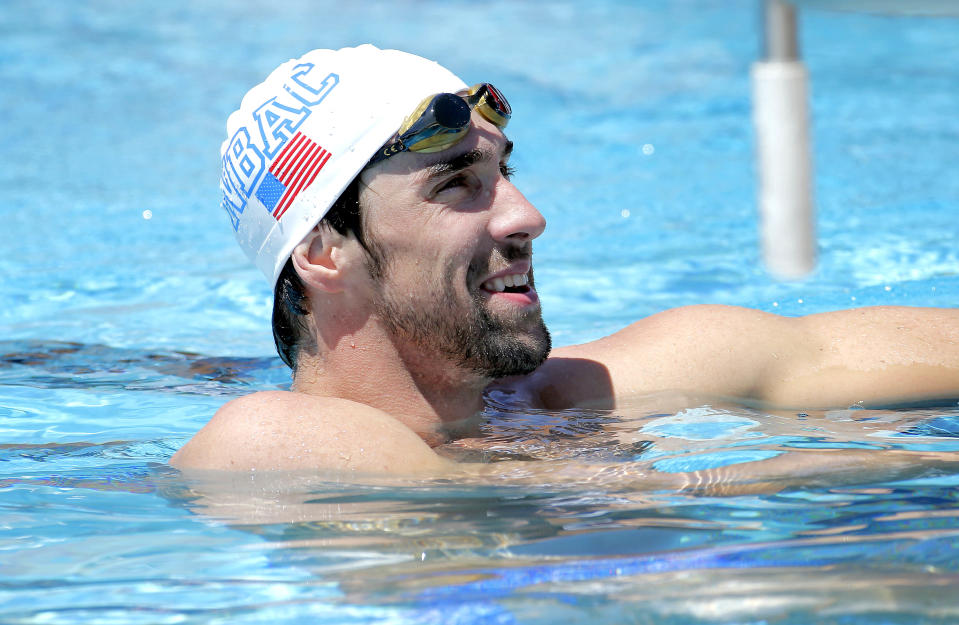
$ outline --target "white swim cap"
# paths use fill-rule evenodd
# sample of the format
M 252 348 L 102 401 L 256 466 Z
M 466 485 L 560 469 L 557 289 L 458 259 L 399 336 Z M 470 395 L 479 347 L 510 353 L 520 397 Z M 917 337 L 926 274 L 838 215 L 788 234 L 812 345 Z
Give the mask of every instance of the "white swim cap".
M 337 50 L 316 49 L 275 69 L 265 81 L 247 92 L 239 109 L 227 121 L 227 140 L 222 144 L 221 205 L 229 215 L 240 246 L 273 285 L 294 248 L 324 216 L 351 181 L 364 168 L 373 154 L 395 134 L 402 122 L 426 96 L 444 92 L 454 93 L 466 88 L 465 83 L 437 63 L 407 53 L 365 45 Z

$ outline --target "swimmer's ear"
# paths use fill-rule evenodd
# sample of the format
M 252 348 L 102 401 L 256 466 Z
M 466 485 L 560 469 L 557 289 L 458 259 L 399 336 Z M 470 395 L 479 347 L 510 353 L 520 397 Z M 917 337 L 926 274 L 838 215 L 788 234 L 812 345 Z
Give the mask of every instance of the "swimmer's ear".
M 323 224 L 316 226 L 293 250 L 291 257 L 295 270 L 303 282 L 313 288 L 329 293 L 341 292 L 344 288 L 343 279 L 348 257 L 343 248 L 348 238 Z

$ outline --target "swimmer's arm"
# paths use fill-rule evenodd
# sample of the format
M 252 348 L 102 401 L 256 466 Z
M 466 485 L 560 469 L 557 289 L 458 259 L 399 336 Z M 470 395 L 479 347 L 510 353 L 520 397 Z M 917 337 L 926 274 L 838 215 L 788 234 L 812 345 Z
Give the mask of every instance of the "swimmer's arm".
M 959 310 L 898 307 L 872 307 L 817 314 L 787 320 L 793 330 L 785 336 L 783 347 L 794 359 L 779 363 L 777 368 L 767 365 L 769 372 L 761 375 L 760 399 L 784 405 L 814 404 L 824 407 L 858 404 L 877 405 L 933 399 L 959 399 Z
M 441 473 L 453 463 L 440 457 L 414 432 L 394 418 L 374 408 L 346 400 L 312 397 L 297 393 L 274 391 L 255 393 L 229 402 L 214 415 L 213 419 L 171 458 L 170 463 L 175 468 L 235 471 L 281 471 L 318 470 L 366 474 L 415 475 Z
M 864 308 L 789 318 L 749 309 L 724 306 L 693 306 L 670 310 L 642 320 L 603 340 L 558 350 L 540 375 L 548 404 L 575 403 L 604 386 L 616 400 L 660 391 L 678 391 L 716 397 L 760 400 L 774 405 L 807 408 L 845 407 L 858 403 L 873 404 L 959 397 L 959 310 L 897 307 Z M 593 373 L 577 375 L 591 368 Z M 550 392 L 556 401 L 548 402 Z

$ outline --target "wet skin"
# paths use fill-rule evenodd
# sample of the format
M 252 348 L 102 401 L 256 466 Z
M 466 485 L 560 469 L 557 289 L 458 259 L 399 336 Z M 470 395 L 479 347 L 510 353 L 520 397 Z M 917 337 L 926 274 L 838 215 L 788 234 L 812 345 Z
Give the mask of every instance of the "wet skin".
M 959 396 L 959 314 L 952 309 L 869 308 L 790 318 L 728 306 L 694 306 L 666 311 L 641 320 L 602 340 L 556 349 L 544 363 L 549 344 L 533 282 L 531 250 L 533 240 L 544 232 L 545 220 L 512 183 L 508 166 L 512 145 L 500 130 L 474 113 L 472 129 L 461 143 L 439 154 L 400 154 L 362 172 L 360 199 L 369 251 L 353 237 L 319 226 L 292 252 L 293 265 L 306 285 L 316 348 L 300 352 L 291 392 L 259 392 L 228 403 L 171 461 L 176 467 L 237 470 L 296 469 L 346 470 L 367 473 L 449 473 L 457 468 L 430 449 L 469 432 L 470 420 L 483 410 L 483 393 L 491 383 L 525 407 L 559 409 L 583 405 L 609 408 L 664 392 L 807 409 L 848 406 L 860 402 Z

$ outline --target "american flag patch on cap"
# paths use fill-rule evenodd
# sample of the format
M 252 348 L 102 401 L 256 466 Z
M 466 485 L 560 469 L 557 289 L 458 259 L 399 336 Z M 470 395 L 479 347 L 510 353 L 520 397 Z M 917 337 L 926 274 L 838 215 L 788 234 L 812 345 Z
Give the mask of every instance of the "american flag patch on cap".
M 268 171 L 256 192 L 256 196 L 276 220 L 280 219 L 299 193 L 313 182 L 332 154 L 298 131 L 280 152 Z

